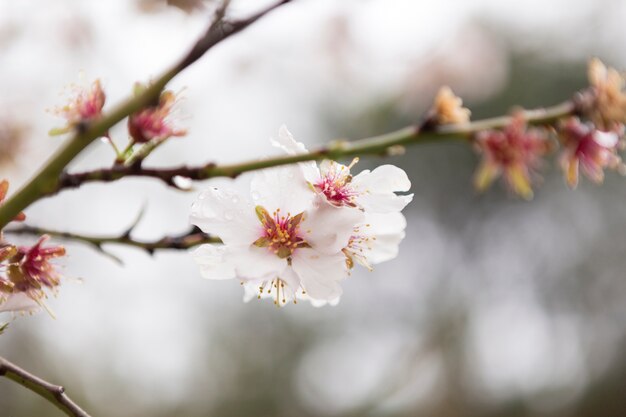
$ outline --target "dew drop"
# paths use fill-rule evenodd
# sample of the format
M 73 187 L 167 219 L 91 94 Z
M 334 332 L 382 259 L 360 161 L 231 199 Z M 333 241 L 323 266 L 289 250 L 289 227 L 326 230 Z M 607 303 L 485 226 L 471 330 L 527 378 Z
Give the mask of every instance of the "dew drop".
M 234 195 L 231 199 L 232 203 L 237 204 L 239 201 L 239 197 L 235 196 Z
M 230 212 L 228 211 L 224 213 L 224 218 L 228 221 L 232 220 L 234 219 L 234 215 Z
M 198 200 L 202 200 L 206 199 L 206 195 L 203 193 L 202 193 L 198 196 Z
M 255 201 L 260 199 L 260 194 L 258 192 L 254 191 L 251 194 L 253 200 L 255 200 Z

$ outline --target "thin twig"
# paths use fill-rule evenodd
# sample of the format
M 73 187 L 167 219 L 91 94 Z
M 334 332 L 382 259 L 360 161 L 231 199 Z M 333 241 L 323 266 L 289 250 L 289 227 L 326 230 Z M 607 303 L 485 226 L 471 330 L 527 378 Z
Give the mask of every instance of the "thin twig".
M 184 233 L 176 235 L 165 236 L 157 240 L 148 241 L 135 239 L 131 235 L 134 228 L 133 226 L 121 234 L 113 236 L 102 236 L 86 235 L 49 229 L 27 225 L 22 225 L 4 230 L 6 234 L 40 236 L 45 234 L 59 239 L 66 240 L 75 241 L 87 244 L 99 252 L 121 263 L 121 260 L 106 250 L 103 245 L 114 244 L 136 247 L 145 251 L 151 255 L 158 250 L 185 250 L 203 244 L 208 243 L 212 244 L 221 243 L 221 239 L 209 235 L 201 231 L 195 227 Z
M 92 123 L 83 122 L 78 125 L 74 134 L 64 145 L 37 173 L 29 182 L 0 207 L 0 229 L 4 228 L 17 214 L 39 199 L 58 190 L 58 185 L 61 174 L 72 160 L 96 139 L 103 136 L 115 125 L 129 115 L 157 101 L 160 94 L 166 84 L 180 72 L 204 55 L 207 51 L 220 42 L 241 31 L 276 8 L 290 2 L 292 0 L 282 0 L 262 10 L 256 14 L 246 19 L 231 21 L 224 18 L 224 8 L 221 8 L 205 33 L 182 59 L 165 72 L 153 82 L 140 94 L 130 97 L 107 114 Z
M 476 133 L 484 130 L 502 128 L 511 122 L 511 116 L 504 116 L 455 125 L 430 126 L 426 123 L 419 126 L 410 126 L 384 135 L 353 141 L 335 141 L 305 154 L 295 155 L 288 155 L 227 165 L 212 163 L 194 167 L 183 166 L 172 168 L 146 168 L 139 165 L 113 167 L 77 173 L 64 173 L 59 180 L 57 189 L 52 194 L 64 189 L 80 187 L 84 183 L 97 181 L 104 182 L 115 181 L 125 177 L 148 177 L 157 179 L 174 188 L 180 188 L 176 183 L 176 178 L 181 177 L 193 180 L 203 180 L 216 177 L 236 177 L 243 173 L 261 169 L 311 160 L 338 159 L 355 156 L 372 155 L 384 156 L 393 154 L 407 145 L 450 139 L 469 139 Z M 576 113 L 577 107 L 574 101 L 568 101 L 556 106 L 525 111 L 524 116 L 528 123 L 536 125 L 550 124 L 566 116 Z
M 68 397 L 63 386 L 55 385 L 48 382 L 26 371 L 14 364 L 4 358 L 0 357 L 0 375 L 14 381 L 41 396 L 53 404 L 70 417 L 91 417 Z

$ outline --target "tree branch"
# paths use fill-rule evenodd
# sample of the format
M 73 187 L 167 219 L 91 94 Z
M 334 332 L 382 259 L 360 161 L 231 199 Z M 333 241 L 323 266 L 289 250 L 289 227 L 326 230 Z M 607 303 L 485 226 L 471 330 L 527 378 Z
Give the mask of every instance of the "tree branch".
M 22 225 L 5 230 L 4 233 L 18 235 L 30 235 L 35 236 L 48 235 L 60 239 L 80 242 L 89 245 L 99 252 L 121 263 L 120 259 L 106 250 L 102 245 L 112 244 L 124 245 L 139 248 L 151 255 L 158 250 L 185 250 L 206 243 L 221 243 L 220 239 L 207 234 L 194 227 L 188 231 L 179 235 L 165 236 L 157 240 L 150 241 L 138 240 L 132 237 L 131 234 L 135 226 L 134 224 L 122 234 L 114 236 L 101 236 L 85 235 L 68 232 L 54 230 L 26 225 Z
M 47 400 L 69 416 L 74 417 L 91 417 L 83 410 L 66 395 L 64 387 L 52 384 L 22 369 L 16 365 L 1 357 L 0 358 L 0 376 L 3 376 L 17 383 L 34 392 Z
M 260 169 L 306 161 L 326 159 L 337 159 L 356 156 L 371 155 L 387 156 L 402 151 L 404 146 L 433 141 L 459 138 L 470 139 L 475 133 L 489 129 L 497 129 L 505 126 L 511 122 L 511 116 L 504 116 L 472 122 L 467 124 L 430 126 L 428 120 L 420 126 L 410 126 L 384 135 L 353 141 L 335 141 L 305 154 L 281 156 L 259 160 L 254 160 L 236 164 L 220 165 L 211 162 L 201 166 L 193 167 L 183 166 L 172 168 L 145 168 L 139 165 L 127 166 L 119 166 L 78 173 L 63 173 L 53 194 L 63 189 L 76 188 L 85 183 L 97 181 L 110 182 L 126 177 L 147 177 L 157 179 L 172 187 L 180 188 L 175 181 L 176 176 L 196 180 L 203 180 L 216 177 L 229 177 L 234 178 L 243 173 Z M 536 125 L 550 124 L 566 116 L 575 114 L 578 108 L 575 99 L 552 107 L 525 111 L 523 113 L 528 123 Z
M 205 33 L 182 59 L 165 72 L 153 82 L 140 94 L 129 98 L 99 119 L 93 122 L 79 124 L 76 128 L 76 132 L 30 181 L 0 207 L 0 230 L 10 222 L 18 213 L 43 196 L 56 192 L 59 188 L 59 177 L 69 163 L 90 144 L 98 138 L 104 136 L 109 129 L 127 116 L 156 101 L 166 84 L 179 73 L 197 60 L 216 44 L 241 31 L 276 8 L 290 2 L 292 0 L 282 0 L 246 19 L 231 21 L 224 19 L 224 7 L 220 8 L 215 18 Z

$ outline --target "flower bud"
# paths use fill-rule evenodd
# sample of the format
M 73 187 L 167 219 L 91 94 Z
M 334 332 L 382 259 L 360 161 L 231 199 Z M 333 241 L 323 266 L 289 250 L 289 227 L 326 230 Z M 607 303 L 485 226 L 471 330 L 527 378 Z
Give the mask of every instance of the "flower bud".
M 145 143 L 154 140 L 164 140 L 173 136 L 184 136 L 187 131 L 172 126 L 170 118 L 176 102 L 176 96 L 173 92 L 166 90 L 160 94 L 158 105 L 145 108 L 131 115 L 128 120 L 128 126 L 129 134 L 136 143 Z M 139 91 L 142 86 L 138 86 L 134 90 Z

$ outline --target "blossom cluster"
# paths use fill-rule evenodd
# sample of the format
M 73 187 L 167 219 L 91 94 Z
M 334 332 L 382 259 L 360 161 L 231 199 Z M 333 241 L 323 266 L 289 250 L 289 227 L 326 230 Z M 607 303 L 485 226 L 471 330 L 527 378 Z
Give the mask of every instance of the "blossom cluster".
M 371 270 L 374 265 L 397 257 L 399 244 L 405 236 L 406 221 L 401 211 L 412 199 L 412 195 L 398 195 L 409 191 L 410 183 L 405 171 L 392 165 L 385 165 L 353 175 L 351 171 L 357 160 L 347 166 L 331 160 L 324 160 L 318 165 L 315 161 L 257 171 L 251 181 L 249 195 L 242 195 L 233 189 L 212 187 L 202 192 L 192 206 L 191 221 L 205 232 L 220 237 L 224 245 L 202 245 L 193 254 L 204 277 L 211 279 L 239 279 L 244 287 L 246 300 L 253 298 L 272 298 L 278 307 L 290 301 L 308 300 L 317 305 L 337 302 L 342 293 L 341 283 L 357 264 Z M 273 144 L 291 156 L 308 152 L 303 144 L 295 141 L 284 125 Z
M 474 177 L 474 185 L 480 192 L 488 188 L 495 179 L 501 176 L 510 190 L 523 198 L 530 199 L 533 195 L 533 185 L 540 177 L 538 173 L 543 165 L 543 158 L 560 147 L 560 151 L 557 160 L 569 187 L 574 188 L 578 185 L 581 172 L 594 183 L 603 183 L 605 169 L 626 173 L 626 169 L 618 153 L 624 146 L 623 138 L 626 120 L 626 80 L 616 69 L 606 67 L 598 58 L 589 62 L 588 76 L 590 87 L 586 94 L 587 103 L 576 108 L 575 115 L 564 118 L 550 125 L 528 127 L 523 111 L 517 111 L 511 116 L 509 124 L 501 129 L 489 129 L 476 132 L 472 139 L 478 153 L 483 157 Z M 461 100 L 444 87 L 437 96 L 433 108 L 438 124 L 462 124 L 468 121 L 469 112 L 461 106 Z
M 120 151 L 108 132 L 103 139 L 110 144 L 116 153 L 116 163 L 121 164 L 135 161 L 144 157 L 155 147 L 172 137 L 185 136 L 186 130 L 175 126 L 172 119 L 178 99 L 175 93 L 166 89 L 160 94 L 156 103 L 146 106 L 129 115 L 127 125 L 129 139 L 127 146 Z M 52 129 L 50 135 L 57 135 L 67 133 L 87 123 L 99 120 L 101 118 L 106 99 L 106 95 L 99 80 L 95 80 L 90 86 L 81 88 L 76 85 L 73 89 L 75 94 L 67 104 L 57 109 L 56 113 L 66 120 L 66 125 L 60 128 Z M 145 91 L 147 86 L 137 83 L 134 88 L 134 94 L 138 95 Z
M 31 312 L 37 310 L 41 307 L 47 308 L 44 301 L 47 296 L 46 290 L 54 292 L 61 282 L 61 277 L 55 265 L 49 261 L 55 258 L 65 255 L 65 249 L 60 246 L 52 246 L 44 247 L 44 243 L 49 237 L 44 235 L 32 246 L 16 246 L 5 242 L 0 230 L 0 312 Z M 8 191 L 8 182 L 4 179 L 0 184 L 0 205 L 2 204 Z M 26 218 L 21 212 L 14 221 L 22 221 Z

